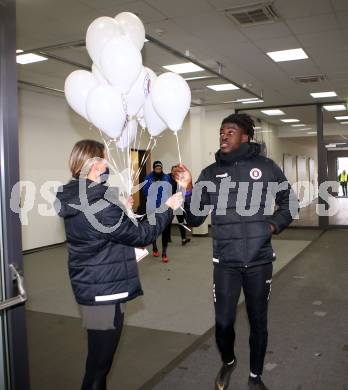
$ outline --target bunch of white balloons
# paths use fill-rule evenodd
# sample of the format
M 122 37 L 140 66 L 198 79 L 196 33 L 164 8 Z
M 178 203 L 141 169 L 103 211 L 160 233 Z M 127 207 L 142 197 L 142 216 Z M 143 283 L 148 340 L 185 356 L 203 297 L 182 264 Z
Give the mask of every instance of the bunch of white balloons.
M 151 137 L 156 137 L 167 128 L 175 132 L 180 130 L 190 107 L 191 99 L 190 87 L 180 75 L 170 72 L 164 73 L 157 77 L 151 69 L 143 66 L 141 53 L 145 40 L 145 31 L 143 23 L 136 15 L 128 12 L 122 12 L 114 18 L 108 17 L 99 17 L 90 24 L 86 36 L 86 48 L 93 62 L 92 71 L 76 70 L 67 77 L 64 90 L 66 98 L 70 106 L 80 115 L 93 124 L 114 141 L 119 149 L 126 149 L 136 137 L 138 124 L 147 129 Z

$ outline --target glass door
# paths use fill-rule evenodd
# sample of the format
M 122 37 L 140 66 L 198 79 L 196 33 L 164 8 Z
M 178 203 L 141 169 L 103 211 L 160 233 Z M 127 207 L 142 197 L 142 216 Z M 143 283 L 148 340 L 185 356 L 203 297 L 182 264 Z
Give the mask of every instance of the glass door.
M 17 111 L 16 47 L 16 37 L 15 0 L 0 0 L 0 7 L 0 390 L 29 390 L 26 338 L 26 327 L 24 307 L 26 296 L 24 288 L 23 277 L 20 272 L 22 268 L 21 233 L 20 221 L 17 214 L 11 211 L 11 202 L 12 189 L 19 179 Z M 16 195 L 12 200 L 16 203 Z
M 347 195 L 348 167 L 348 114 L 346 104 L 342 103 L 328 104 L 323 106 L 324 116 L 323 118 L 324 138 L 325 147 L 327 152 L 328 180 L 332 182 L 337 182 L 335 188 L 332 188 L 330 202 L 329 224 L 335 226 L 348 226 L 348 199 Z

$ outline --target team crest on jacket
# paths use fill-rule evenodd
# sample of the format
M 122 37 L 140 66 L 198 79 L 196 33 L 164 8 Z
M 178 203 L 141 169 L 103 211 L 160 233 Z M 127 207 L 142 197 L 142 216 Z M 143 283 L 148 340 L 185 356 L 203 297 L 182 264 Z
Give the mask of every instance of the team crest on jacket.
M 257 180 L 261 178 L 262 176 L 262 172 L 261 170 L 257 168 L 254 168 L 250 170 L 250 177 L 255 180 Z

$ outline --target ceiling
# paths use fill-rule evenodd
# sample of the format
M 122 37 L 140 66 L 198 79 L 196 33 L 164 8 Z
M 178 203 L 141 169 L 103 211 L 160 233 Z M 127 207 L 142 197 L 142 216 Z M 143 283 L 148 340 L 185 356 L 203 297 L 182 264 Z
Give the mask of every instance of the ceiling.
M 333 101 L 345 99 L 348 95 L 348 26 L 346 22 L 348 15 L 348 0 L 274 0 L 273 6 L 279 17 L 274 23 L 260 24 L 246 27 L 242 27 L 227 18 L 223 9 L 249 5 L 263 0 L 139 0 L 17 0 L 17 49 L 27 50 L 74 41 L 83 40 L 88 26 L 96 17 L 104 15 L 113 16 L 125 10 L 137 13 L 143 21 L 148 35 L 183 53 L 187 53 L 201 63 L 218 71 L 218 63 L 222 64 L 223 75 L 243 86 L 244 85 L 258 95 L 263 94 L 266 106 L 272 105 L 315 102 L 308 92 L 335 90 L 339 97 L 328 99 Z M 28 65 L 19 65 L 19 79 L 61 89 L 66 76 L 75 68 L 69 65 L 51 59 L 45 62 Z M 228 92 L 210 92 L 201 81 L 190 82 L 194 98 L 205 104 L 209 104 L 251 96 L 240 90 Z M 144 51 L 144 63 L 158 72 L 173 59 L 169 53 L 165 54 L 151 43 L 146 43 Z M 265 53 L 269 51 L 297 48 L 302 47 L 308 55 L 310 59 L 278 63 L 274 63 Z M 89 66 L 90 62 L 84 48 L 80 47 L 50 51 L 58 55 Z M 326 80 L 311 84 L 299 84 L 292 79 L 297 76 L 325 74 Z
M 316 144 L 316 136 L 281 122 L 281 118 L 297 118 L 311 131 L 316 131 L 316 106 L 301 106 L 281 108 L 286 115 L 273 117 L 263 114 L 258 107 L 313 103 L 323 100 L 311 98 L 310 92 L 335 91 L 338 97 L 324 99 L 327 102 L 346 101 L 348 95 L 348 0 L 174 0 L 17 0 L 17 48 L 26 51 L 40 49 L 50 56 L 48 61 L 25 65 L 18 65 L 18 78 L 23 82 L 38 84 L 46 87 L 62 90 L 66 76 L 79 66 L 90 68 L 91 62 L 84 45 L 85 32 L 90 23 L 99 16 L 113 16 L 123 11 L 134 12 L 142 19 L 149 39 L 142 52 L 144 65 L 154 70 L 157 74 L 165 71 L 161 66 L 193 60 L 212 71 L 184 75 L 185 78 L 200 75 L 211 76 L 203 80 L 189 81 L 193 104 L 208 106 L 222 104 L 226 107 L 242 109 L 249 108 L 247 112 L 255 118 L 276 125 L 284 137 L 291 137 L 292 141 L 312 145 Z M 274 22 L 242 26 L 226 17 L 225 10 L 257 4 L 271 4 L 278 17 Z M 348 140 L 348 125 L 341 124 L 333 117 L 347 112 L 324 112 L 324 131 L 326 144 Z M 303 60 L 274 63 L 265 52 L 303 47 L 309 58 Z M 227 79 L 245 88 L 224 92 L 215 92 L 207 88 L 207 85 L 227 82 L 219 75 L 219 71 Z M 227 103 L 242 98 L 250 97 L 263 96 L 264 103 L 253 104 Z M 312 83 L 300 83 L 294 78 L 321 75 L 324 80 Z M 60 57 L 61 61 L 51 57 Z

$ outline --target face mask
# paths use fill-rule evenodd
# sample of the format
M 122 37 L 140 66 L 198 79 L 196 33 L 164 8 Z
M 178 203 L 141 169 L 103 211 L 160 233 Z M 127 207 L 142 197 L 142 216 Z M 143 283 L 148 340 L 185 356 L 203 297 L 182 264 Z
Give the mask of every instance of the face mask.
M 108 166 L 105 171 L 100 175 L 100 183 L 105 185 L 108 180 L 110 172 Z

